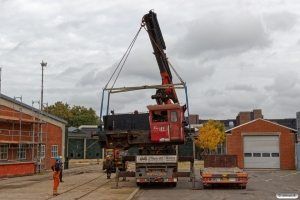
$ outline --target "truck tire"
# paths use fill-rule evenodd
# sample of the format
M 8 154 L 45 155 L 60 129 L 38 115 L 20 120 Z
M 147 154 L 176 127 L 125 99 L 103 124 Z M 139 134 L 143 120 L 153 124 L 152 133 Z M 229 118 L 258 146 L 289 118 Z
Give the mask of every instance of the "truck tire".
M 177 186 L 177 182 L 173 182 L 172 184 L 171 182 L 171 187 L 176 187 Z
M 136 184 L 138 187 L 142 187 L 142 183 L 138 182 L 136 182 Z

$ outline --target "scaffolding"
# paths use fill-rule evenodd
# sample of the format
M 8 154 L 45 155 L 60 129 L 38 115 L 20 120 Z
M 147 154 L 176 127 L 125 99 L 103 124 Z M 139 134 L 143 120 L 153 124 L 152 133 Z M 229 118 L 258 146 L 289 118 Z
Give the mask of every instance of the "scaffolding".
M 46 150 L 48 130 L 48 114 L 43 114 L 41 110 L 34 108 L 34 103 L 39 103 L 39 101 L 32 101 L 31 114 L 28 110 L 26 114 L 23 111 L 24 108 L 21 95 L 21 97 L 15 97 L 11 108 L 6 107 L 2 105 L 0 107 L 0 122 L 4 125 L 0 127 L 0 144 L 2 148 L 0 148 L 0 161 L 35 161 L 40 172 L 41 169 L 42 164 L 46 170 Z M 20 99 L 20 103 L 17 103 L 16 99 Z M 42 131 L 42 126 L 44 126 L 44 131 Z M 29 155 L 29 158 L 26 156 Z

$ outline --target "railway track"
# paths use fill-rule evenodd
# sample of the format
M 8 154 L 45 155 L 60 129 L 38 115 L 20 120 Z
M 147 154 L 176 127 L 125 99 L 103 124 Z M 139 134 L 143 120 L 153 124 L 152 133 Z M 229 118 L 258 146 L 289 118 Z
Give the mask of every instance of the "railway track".
M 87 181 L 60 193 L 59 194 L 58 196 L 55 196 L 44 199 L 46 200 L 55 198 L 64 199 L 72 199 L 77 200 L 81 199 L 86 196 L 97 190 L 112 180 L 113 179 L 106 179 L 106 174 L 104 173 L 91 180 Z M 75 190 L 76 192 L 78 194 L 75 194 Z M 81 195 L 82 191 L 84 191 L 83 194 L 82 193 Z

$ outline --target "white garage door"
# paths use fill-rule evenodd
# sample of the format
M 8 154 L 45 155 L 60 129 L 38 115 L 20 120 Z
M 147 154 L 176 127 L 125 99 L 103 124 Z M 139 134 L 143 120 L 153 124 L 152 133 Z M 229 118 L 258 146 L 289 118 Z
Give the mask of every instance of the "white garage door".
M 280 168 L 279 142 L 279 136 L 244 136 L 244 168 Z

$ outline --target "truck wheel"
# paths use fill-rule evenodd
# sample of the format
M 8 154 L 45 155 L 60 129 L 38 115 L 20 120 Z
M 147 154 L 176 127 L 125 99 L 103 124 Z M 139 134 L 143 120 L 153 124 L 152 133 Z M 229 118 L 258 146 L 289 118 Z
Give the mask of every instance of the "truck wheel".
M 172 184 L 171 182 L 171 187 L 176 187 L 177 186 L 177 182 L 173 182 Z
M 138 182 L 136 182 L 136 184 L 138 187 L 142 187 L 142 183 Z

